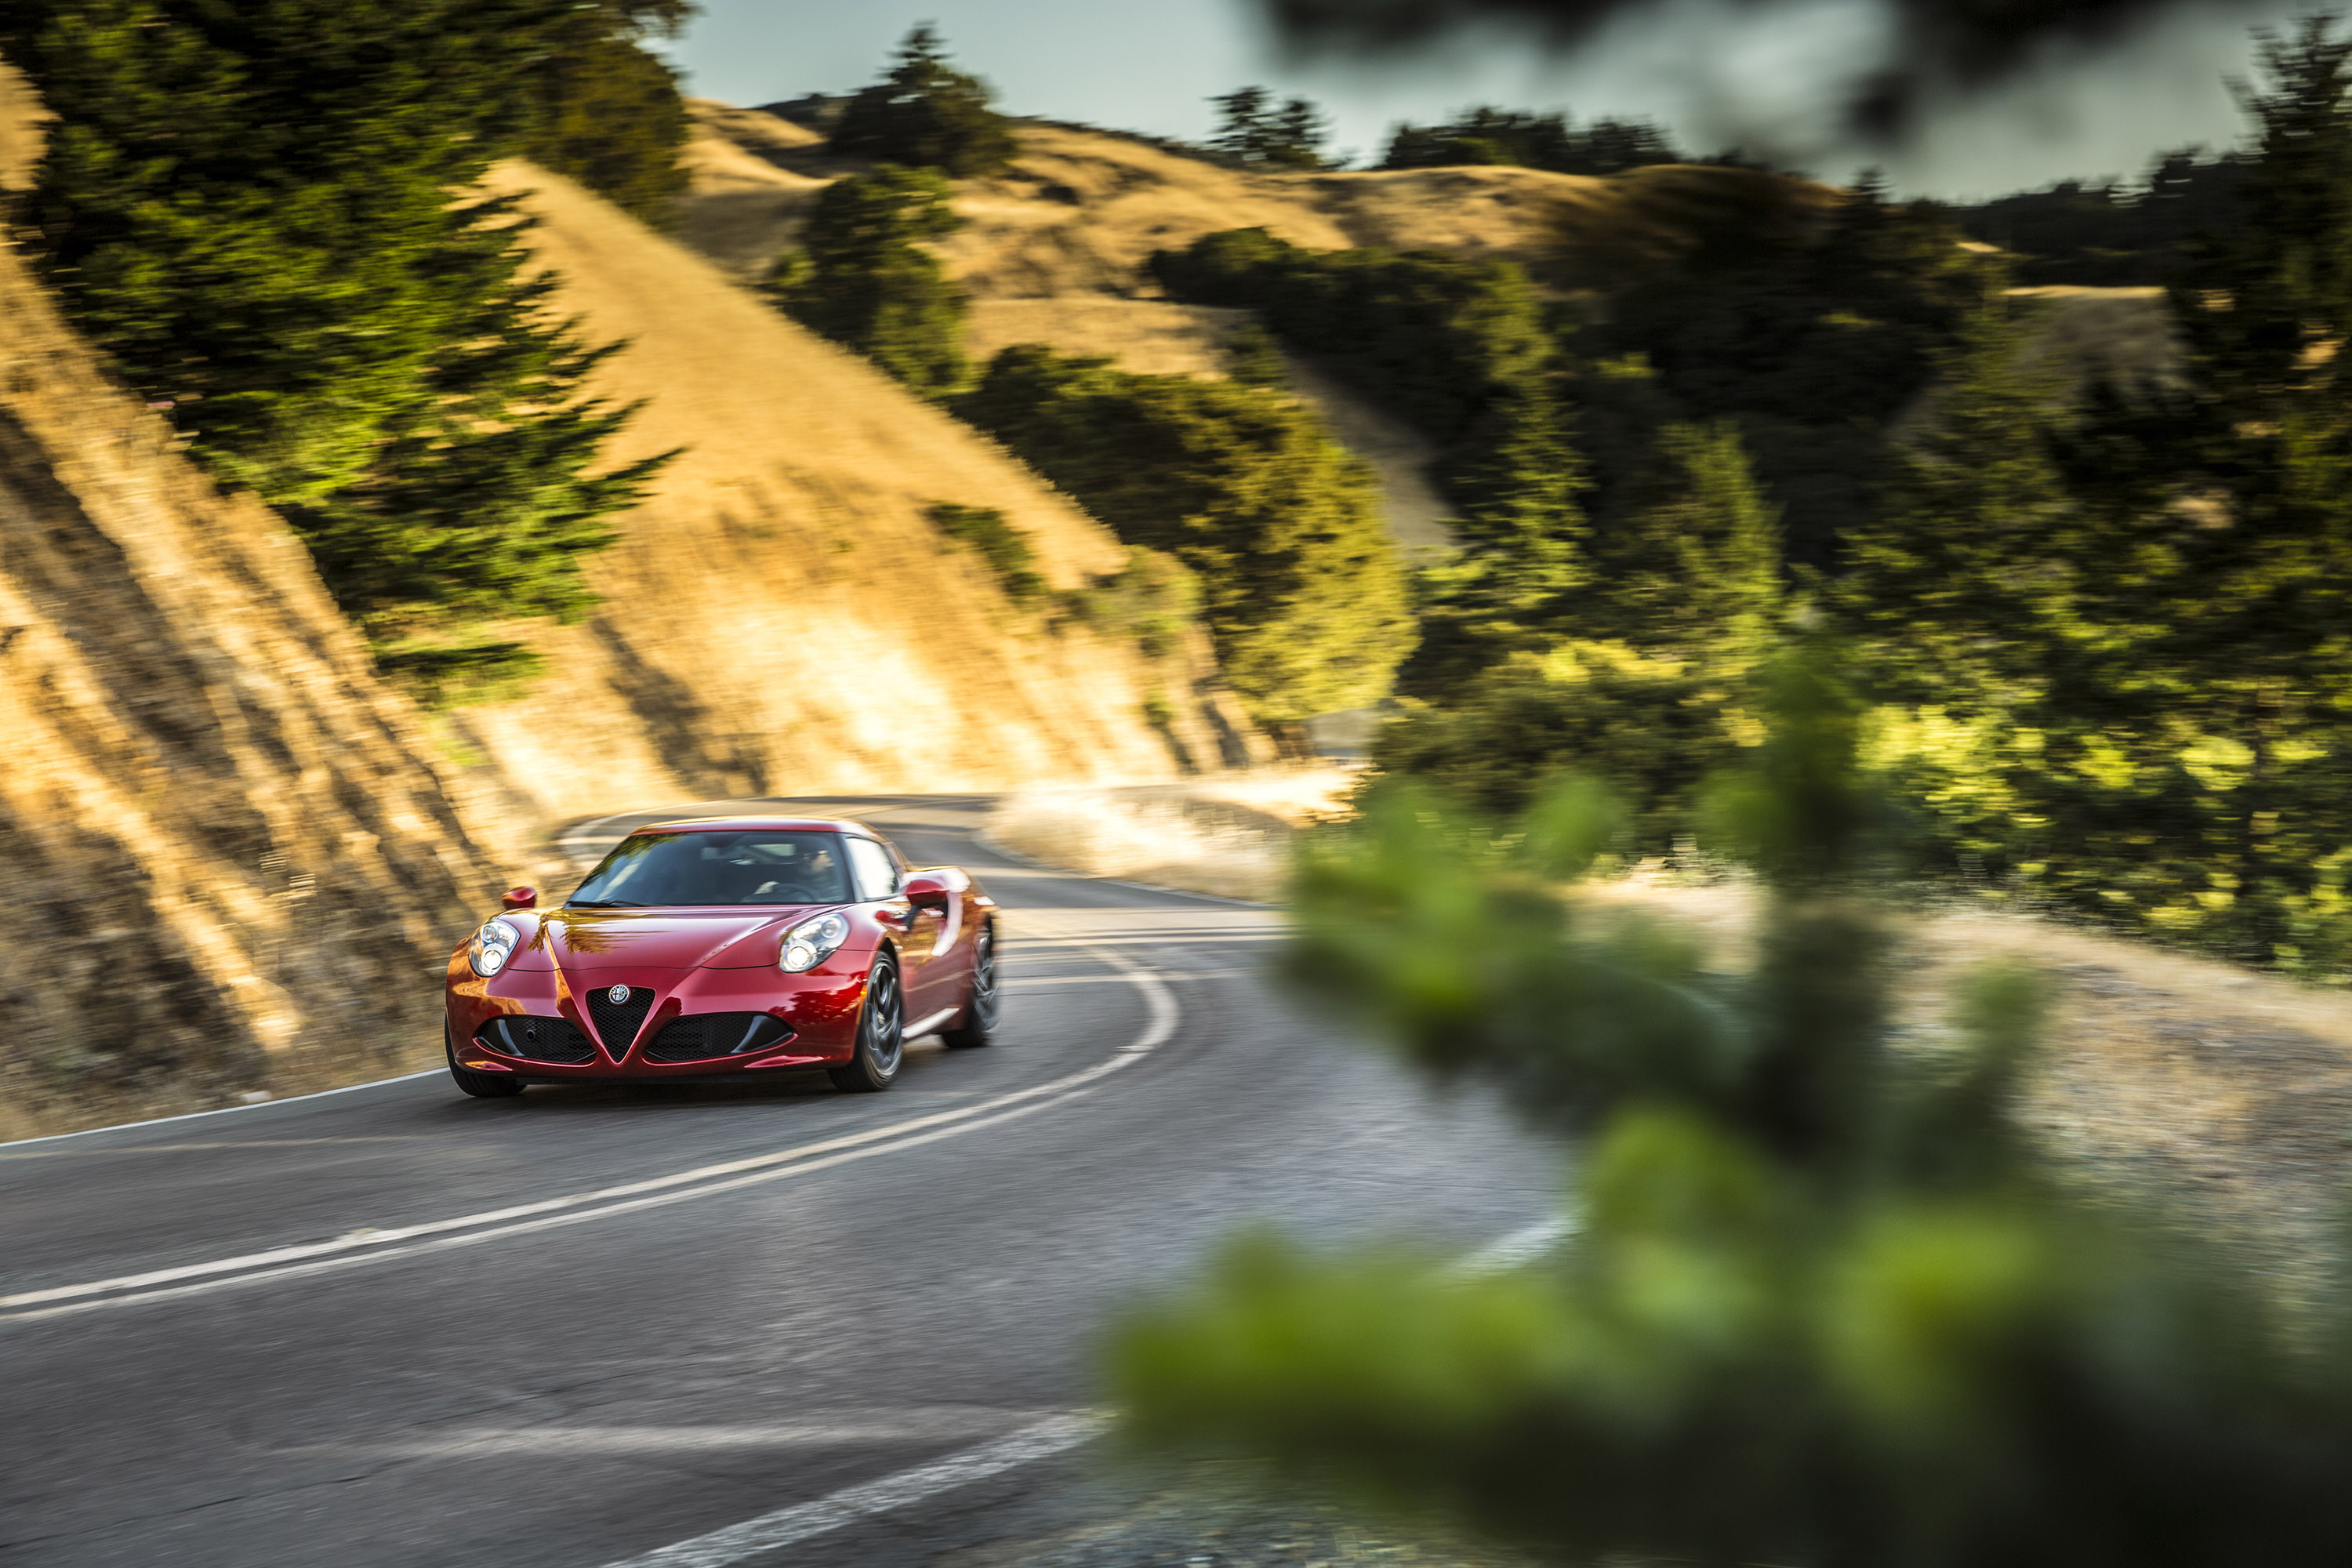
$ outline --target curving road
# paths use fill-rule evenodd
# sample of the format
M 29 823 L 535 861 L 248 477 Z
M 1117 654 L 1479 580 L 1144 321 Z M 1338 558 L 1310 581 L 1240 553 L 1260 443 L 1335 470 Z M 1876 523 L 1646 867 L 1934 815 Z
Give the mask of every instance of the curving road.
M 256 1108 L 0 1147 L 0 1563 L 538 1565 L 924 1563 L 982 1543 L 1011 1553 L 1108 1504 L 1087 1452 L 1090 1339 L 1124 1298 L 1176 1282 L 1235 1227 L 1264 1220 L 1322 1242 L 1401 1235 L 1463 1253 L 1538 1221 L 1557 1184 L 1556 1157 L 1476 1096 L 1435 1100 L 1400 1070 L 1276 997 L 1256 976 L 1280 929 L 1276 912 L 1016 867 L 972 841 L 984 801 L 900 798 L 826 803 L 884 828 L 919 862 L 970 866 L 1005 906 L 1007 1012 L 998 1046 L 974 1054 L 916 1046 L 898 1086 L 885 1096 L 838 1096 L 817 1076 L 750 1088 L 534 1089 L 516 1101 L 468 1101 L 436 1073 Z

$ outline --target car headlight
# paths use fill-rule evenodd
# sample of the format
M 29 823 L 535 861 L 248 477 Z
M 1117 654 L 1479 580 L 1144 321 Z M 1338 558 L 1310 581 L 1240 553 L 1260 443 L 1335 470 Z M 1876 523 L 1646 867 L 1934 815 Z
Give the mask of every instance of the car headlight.
M 778 963 L 785 973 L 801 973 L 813 967 L 839 948 L 850 931 L 847 919 L 837 913 L 829 913 L 804 922 L 785 933 Z
M 505 967 L 522 937 L 520 928 L 506 921 L 494 919 L 479 929 L 469 942 L 469 960 L 474 972 L 483 977 L 494 976 Z

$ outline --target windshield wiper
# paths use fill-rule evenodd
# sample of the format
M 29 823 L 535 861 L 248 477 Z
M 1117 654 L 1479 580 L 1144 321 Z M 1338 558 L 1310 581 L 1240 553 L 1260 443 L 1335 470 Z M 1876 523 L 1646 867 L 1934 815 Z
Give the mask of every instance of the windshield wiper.
M 622 907 L 638 908 L 649 907 L 641 901 L 620 900 L 568 900 L 565 908 L 608 908 Z

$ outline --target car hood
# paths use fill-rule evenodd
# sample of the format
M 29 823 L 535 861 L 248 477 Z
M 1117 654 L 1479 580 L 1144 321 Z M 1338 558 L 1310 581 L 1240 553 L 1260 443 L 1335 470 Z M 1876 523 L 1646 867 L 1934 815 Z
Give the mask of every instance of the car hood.
M 781 933 L 829 906 L 768 906 L 754 911 L 734 909 L 600 910 L 556 908 L 542 914 L 535 938 L 524 945 L 529 955 L 570 972 L 621 966 L 747 968 L 776 963 Z

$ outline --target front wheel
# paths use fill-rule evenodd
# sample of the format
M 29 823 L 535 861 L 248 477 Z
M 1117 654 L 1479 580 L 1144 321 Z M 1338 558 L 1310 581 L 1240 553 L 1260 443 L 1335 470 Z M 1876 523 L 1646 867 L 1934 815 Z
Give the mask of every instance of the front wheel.
M 868 980 L 865 1005 L 861 1013 L 853 1056 L 848 1065 L 828 1069 L 828 1075 L 836 1088 L 850 1092 L 878 1092 L 888 1089 L 898 1075 L 903 1059 L 903 1005 L 897 967 L 887 956 L 878 961 Z
M 511 1097 L 521 1093 L 525 1086 L 520 1079 L 512 1077 L 477 1071 L 459 1067 L 454 1053 L 454 1041 L 445 1020 L 445 1054 L 450 1074 L 457 1088 L 468 1096 L 492 1099 Z
M 1000 997 L 996 973 L 992 925 L 983 926 L 975 937 L 970 994 L 955 1026 L 941 1033 L 942 1043 L 950 1048 L 977 1048 L 990 1045 L 997 1021 Z

